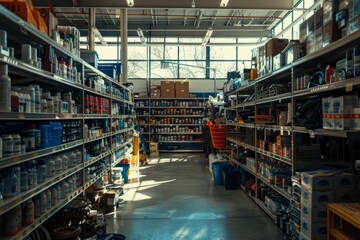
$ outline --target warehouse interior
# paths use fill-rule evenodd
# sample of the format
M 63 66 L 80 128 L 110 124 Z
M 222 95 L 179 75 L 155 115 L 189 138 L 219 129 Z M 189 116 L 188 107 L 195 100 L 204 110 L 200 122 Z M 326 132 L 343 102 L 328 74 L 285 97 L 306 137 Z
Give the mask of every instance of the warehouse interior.
M 0 0 L 0 239 L 88 239 L 175 239 L 272 239 L 311 240 L 358 239 L 360 232 L 360 161 L 359 157 L 360 133 L 360 0 L 269 0 L 247 1 L 223 0 L 150 1 L 142 0 Z

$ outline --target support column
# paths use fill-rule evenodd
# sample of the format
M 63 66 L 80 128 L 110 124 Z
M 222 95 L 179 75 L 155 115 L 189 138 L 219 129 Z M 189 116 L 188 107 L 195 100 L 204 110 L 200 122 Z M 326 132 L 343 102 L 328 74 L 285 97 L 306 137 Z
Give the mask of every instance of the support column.
M 122 83 L 122 84 L 127 82 L 127 77 L 128 63 L 127 65 L 128 54 L 127 50 L 128 44 L 128 13 L 127 9 L 122 9 L 120 10 L 121 24 L 121 58 L 122 70 L 122 74 L 120 83 Z
M 89 24 L 88 27 L 88 38 L 89 50 L 95 51 L 95 34 L 93 30 L 93 26 L 94 28 L 96 24 L 96 12 L 94 8 L 89 8 L 88 19 Z

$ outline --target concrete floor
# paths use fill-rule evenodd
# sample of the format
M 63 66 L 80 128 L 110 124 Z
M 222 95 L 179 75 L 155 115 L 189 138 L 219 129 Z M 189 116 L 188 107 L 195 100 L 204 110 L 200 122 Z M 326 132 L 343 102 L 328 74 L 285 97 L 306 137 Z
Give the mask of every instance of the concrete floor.
M 154 158 L 148 166 L 141 167 L 139 176 L 130 180 L 132 182 L 125 185 L 125 193 L 123 197 L 126 202 L 119 207 L 116 212 L 106 215 L 108 224 L 107 233 L 121 233 L 129 240 L 191 240 L 195 239 L 232 240 L 286 239 L 270 218 L 241 190 L 225 190 L 223 186 L 214 186 L 207 165 L 208 160 L 201 154 L 174 154 L 170 155 L 162 154 L 160 160 Z

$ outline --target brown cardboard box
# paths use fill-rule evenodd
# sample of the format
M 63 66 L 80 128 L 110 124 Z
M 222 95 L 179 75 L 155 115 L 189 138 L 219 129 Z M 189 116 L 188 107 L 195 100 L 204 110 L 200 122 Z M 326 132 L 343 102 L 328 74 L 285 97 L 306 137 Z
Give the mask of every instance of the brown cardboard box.
M 159 85 L 151 85 L 150 87 L 151 91 L 153 89 L 161 89 L 161 86 Z
M 137 93 L 136 96 L 139 98 L 144 98 L 148 97 L 148 93 L 146 92 L 139 92 L 141 93 Z
M 175 82 L 173 81 L 161 81 L 161 89 L 175 89 Z
M 102 195 L 100 201 L 100 205 L 105 206 L 115 206 L 118 200 L 119 196 L 118 191 L 116 190 L 107 190 L 107 192 Z
M 315 34 L 313 34 L 315 33 L 311 34 L 307 36 L 306 47 L 306 53 L 309 54 L 310 54 L 315 51 Z
M 175 84 L 175 90 L 184 90 L 189 91 L 189 82 L 187 81 L 176 81 Z
M 315 31 L 320 28 L 322 28 L 323 24 L 323 9 L 322 7 L 318 9 L 315 13 Z
M 338 4 L 339 0 L 324 0 L 323 5 L 323 24 L 324 26 L 332 22 L 335 22 L 336 13 L 338 9 Z
M 322 38 L 323 30 L 323 8 L 319 8 L 315 13 L 315 26 L 314 37 L 315 45 L 314 49 L 315 51 L 322 48 L 323 46 L 323 36 Z
M 355 18 L 353 18 L 353 19 L 349 21 L 349 25 L 347 29 L 347 35 L 351 34 L 359 30 L 360 28 L 360 16 L 359 16 Z
M 299 38 L 299 42 L 302 43 L 306 42 L 307 32 L 307 21 L 305 20 L 304 22 L 300 24 L 299 29 L 299 34 L 300 34 Z
M 189 98 L 189 91 L 187 90 L 176 90 L 176 98 Z
M 312 34 L 314 33 L 315 27 L 315 15 L 313 15 L 307 19 L 307 37 Z
M 160 93 L 161 91 L 160 87 L 159 89 L 157 88 L 154 89 L 151 89 L 151 93 Z
M 339 39 L 339 34 L 341 34 L 338 29 L 335 22 L 331 22 L 327 24 L 324 24 L 323 29 L 323 47 L 328 45 L 333 42 Z
M 162 87 L 161 92 L 161 98 L 175 98 L 175 90 L 173 89 L 163 89 Z
M 266 48 L 266 56 L 272 56 L 277 54 L 283 51 L 284 49 L 288 44 L 288 39 L 283 39 L 273 38 L 267 42 L 265 46 Z
M 161 97 L 161 93 L 151 93 L 151 98 L 160 98 Z

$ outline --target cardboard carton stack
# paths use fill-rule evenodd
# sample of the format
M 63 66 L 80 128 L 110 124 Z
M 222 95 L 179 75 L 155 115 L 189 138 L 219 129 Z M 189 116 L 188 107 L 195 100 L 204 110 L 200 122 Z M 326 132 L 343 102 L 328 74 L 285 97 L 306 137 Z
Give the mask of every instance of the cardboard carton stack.
M 161 86 L 157 85 L 151 85 L 150 90 L 151 90 L 150 97 L 153 98 L 160 98 L 161 96 Z
M 175 84 L 175 89 L 176 93 L 175 94 L 176 98 L 188 98 L 189 96 L 189 82 L 187 81 L 176 81 Z
M 150 157 L 153 158 L 158 157 L 159 155 L 158 143 L 156 142 L 151 142 L 149 143 Z
M 352 202 L 356 201 L 355 190 L 355 180 L 354 175 L 350 173 L 342 172 L 319 170 L 320 171 L 303 172 L 301 175 L 301 216 L 300 239 L 326 239 L 327 228 L 326 230 L 327 211 L 326 204 L 333 202 Z
M 335 41 L 339 39 L 340 32 L 337 26 L 336 21 L 336 14 L 338 7 L 338 0 L 325 0 L 323 3 L 323 46 L 326 46 Z
M 288 44 L 288 39 L 284 39 L 274 38 L 268 41 L 265 46 L 266 55 L 265 64 L 265 73 L 267 73 L 275 70 L 283 66 L 285 57 L 283 53 L 282 52 L 286 47 Z M 274 70 L 273 65 L 274 60 L 275 58 L 278 63 Z
M 173 81 L 161 81 L 161 98 L 175 98 L 175 82 Z

